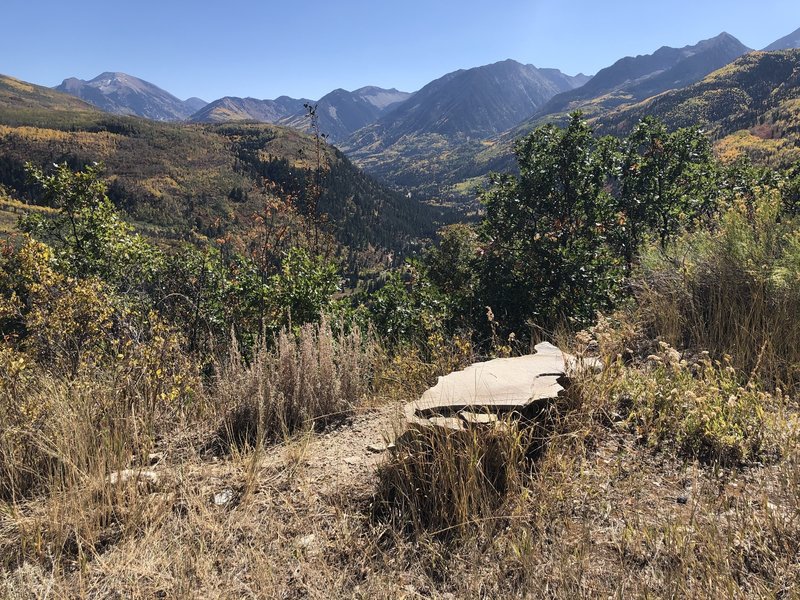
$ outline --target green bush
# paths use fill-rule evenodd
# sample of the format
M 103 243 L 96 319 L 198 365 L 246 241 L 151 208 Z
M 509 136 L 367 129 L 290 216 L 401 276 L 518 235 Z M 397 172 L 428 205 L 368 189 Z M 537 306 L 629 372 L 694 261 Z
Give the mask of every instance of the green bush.
M 649 358 L 649 368 L 642 370 L 622 368 L 611 393 L 620 400 L 620 406 L 629 412 L 627 421 L 639 436 L 653 446 L 669 446 L 683 456 L 711 463 L 733 466 L 776 458 L 780 447 L 781 418 L 785 400 L 780 393 L 774 395 L 762 390 L 753 382 L 743 384 L 739 375 L 729 362 L 712 361 L 707 355 L 691 365 L 667 344 L 663 343 L 661 352 Z

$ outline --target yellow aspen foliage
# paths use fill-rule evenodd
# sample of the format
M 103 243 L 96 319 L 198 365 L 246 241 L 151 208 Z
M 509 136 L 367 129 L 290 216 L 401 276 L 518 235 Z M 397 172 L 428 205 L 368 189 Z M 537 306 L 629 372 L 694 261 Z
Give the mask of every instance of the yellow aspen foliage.
M 11 254 L 7 254 L 0 268 L 0 319 L 13 320 L 20 332 L 24 331 L 24 339 L 20 340 L 21 347 L 37 359 L 74 372 L 83 364 L 97 360 L 104 354 L 109 352 L 117 300 L 104 282 L 94 277 L 80 279 L 67 276 L 54 269 L 52 249 L 27 237 L 22 246 Z

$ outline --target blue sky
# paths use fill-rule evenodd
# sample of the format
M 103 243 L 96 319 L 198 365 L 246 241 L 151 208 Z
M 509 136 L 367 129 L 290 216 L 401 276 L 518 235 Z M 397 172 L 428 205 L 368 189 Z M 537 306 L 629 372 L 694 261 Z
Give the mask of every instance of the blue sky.
M 412 91 L 450 71 L 512 58 L 541 67 L 556 67 L 570 74 L 592 73 L 626 55 L 649 53 L 663 45 L 682 46 L 728 31 L 750 47 L 762 47 L 800 27 L 800 0 L 746 2 L 737 0 L 541 1 L 523 0 L 403 1 L 366 0 L 244 1 L 237 0 L 193 1 L 1 0 L 0 9 L 3 24 L 0 39 L 0 72 L 51 87 L 70 75 L 88 79 L 104 71 L 122 71 L 146 79 L 180 97 L 199 96 L 209 101 L 225 95 L 271 98 L 282 94 L 316 99 L 335 88 L 353 89 L 370 84 Z

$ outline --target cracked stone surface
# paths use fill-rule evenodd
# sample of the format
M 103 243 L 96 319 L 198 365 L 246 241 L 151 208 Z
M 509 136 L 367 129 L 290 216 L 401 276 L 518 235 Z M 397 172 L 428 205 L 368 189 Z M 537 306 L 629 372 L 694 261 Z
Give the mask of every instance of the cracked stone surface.
M 459 430 L 470 424 L 487 424 L 496 421 L 498 413 L 521 412 L 535 404 L 557 398 L 564 390 L 569 378 L 569 373 L 581 368 L 599 368 L 599 362 L 594 359 L 577 359 L 547 342 L 536 345 L 534 354 L 518 357 L 497 359 L 473 364 L 462 370 L 440 377 L 436 385 L 426 391 L 419 400 L 407 404 L 403 412 L 408 424 L 433 425 Z

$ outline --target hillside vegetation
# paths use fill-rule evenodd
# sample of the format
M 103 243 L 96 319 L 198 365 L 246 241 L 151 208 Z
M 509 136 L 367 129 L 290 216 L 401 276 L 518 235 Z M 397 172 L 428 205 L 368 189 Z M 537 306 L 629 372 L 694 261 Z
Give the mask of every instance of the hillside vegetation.
M 673 127 L 700 126 L 714 138 L 720 153 L 728 159 L 744 154 L 763 164 L 789 164 L 800 158 L 797 149 L 799 128 L 798 97 L 800 93 L 800 50 L 788 50 L 780 52 L 754 52 L 711 74 L 700 82 L 683 89 L 669 92 L 602 117 L 598 121 L 599 131 L 624 132 L 629 130 L 645 115 L 652 115 L 665 121 Z
M 35 201 L 23 168 L 28 161 L 41 167 L 63 162 L 75 169 L 102 161 L 110 182 L 109 194 L 115 204 L 156 238 L 167 240 L 188 239 L 195 236 L 211 239 L 229 239 L 235 245 L 249 238 L 254 222 L 268 210 L 283 212 L 282 219 L 291 217 L 289 206 L 301 213 L 311 204 L 309 192 L 317 176 L 317 152 L 315 138 L 291 129 L 263 124 L 197 125 L 170 124 L 100 113 L 68 95 L 4 79 L 8 91 L 0 103 L 0 184 L 18 200 Z M 355 250 L 374 248 L 404 250 L 421 238 L 432 236 L 443 215 L 440 211 L 387 190 L 357 170 L 343 154 L 324 144 L 320 156 L 320 187 L 315 210 L 328 215 L 331 233 L 344 245 Z
M 327 250 L 319 214 L 298 212 L 297 232 L 273 244 L 284 223 L 261 221 L 256 244 L 239 253 L 226 245 L 155 244 L 122 218 L 97 167 L 26 167 L 25 190 L 44 209 L 24 214 L 13 242 L 0 245 L 0 595 L 12 597 L 432 597 L 790 597 L 800 583 L 800 505 L 798 393 L 800 389 L 800 172 L 718 161 L 707 137 L 695 127 L 675 130 L 648 116 L 623 137 L 598 137 L 578 114 L 564 127 L 544 126 L 517 143 L 518 172 L 496 175 L 482 194 L 485 211 L 479 223 L 449 226 L 437 243 L 383 275 L 382 286 L 342 296 L 342 266 Z M 461 431 L 403 430 L 396 411 L 444 374 L 484 358 L 524 353 L 541 338 L 602 362 L 603 371 L 574 373 L 570 389 L 540 414 L 472 425 Z M 233 124 L 221 127 L 161 128 L 130 135 L 49 129 L 45 133 L 92 149 L 125 144 L 114 136 L 159 140 L 171 133 L 232 142 L 246 168 L 273 168 L 249 156 L 309 138 L 261 125 Z M 314 179 L 300 181 L 295 193 L 313 201 Z M 194 155 L 201 165 L 214 153 Z M 304 154 L 286 168 L 301 168 Z

